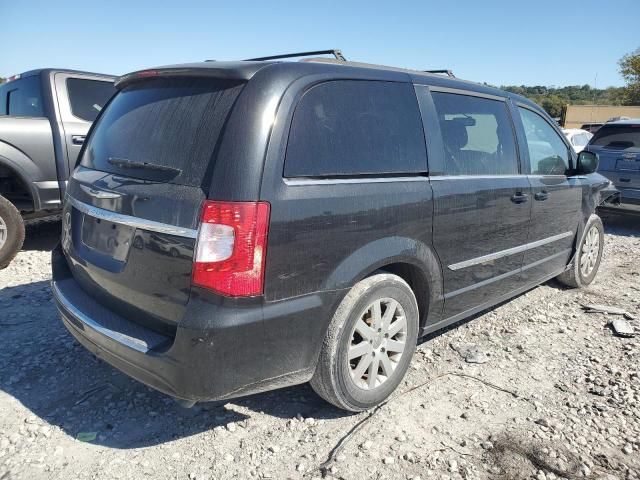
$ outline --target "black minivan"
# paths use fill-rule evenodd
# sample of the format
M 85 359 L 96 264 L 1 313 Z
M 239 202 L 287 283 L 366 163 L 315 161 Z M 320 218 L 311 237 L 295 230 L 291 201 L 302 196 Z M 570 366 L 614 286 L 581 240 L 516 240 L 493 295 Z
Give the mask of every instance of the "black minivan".
M 358 412 L 380 403 L 394 391 L 406 372 L 419 338 L 554 278 L 576 288 L 590 284 L 597 273 L 603 246 L 603 225 L 594 212 L 610 183 L 596 172 L 597 156 L 589 152 L 577 157 L 554 121 L 536 105 L 517 95 L 443 75 L 328 59 L 289 62 L 266 58 L 253 61 L 195 63 L 144 70 L 120 77 L 116 84 L 118 92 L 94 123 L 69 184 L 65 201 L 61 244 L 53 253 L 53 293 L 66 328 L 91 352 L 129 375 L 186 403 L 225 399 L 309 381 L 318 394 L 340 408 Z

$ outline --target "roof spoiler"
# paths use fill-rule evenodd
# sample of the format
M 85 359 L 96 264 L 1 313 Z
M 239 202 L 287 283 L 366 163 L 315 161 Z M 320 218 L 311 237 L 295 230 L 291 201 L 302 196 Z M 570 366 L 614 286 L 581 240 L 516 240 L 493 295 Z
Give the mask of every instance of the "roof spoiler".
M 118 77 L 115 82 L 115 88 L 120 89 L 131 84 L 151 78 L 168 77 L 208 77 L 220 79 L 243 81 L 249 80 L 251 76 L 250 72 L 242 72 L 236 69 L 220 68 L 199 68 L 177 67 L 172 67 L 162 68 L 157 68 L 137 71 Z

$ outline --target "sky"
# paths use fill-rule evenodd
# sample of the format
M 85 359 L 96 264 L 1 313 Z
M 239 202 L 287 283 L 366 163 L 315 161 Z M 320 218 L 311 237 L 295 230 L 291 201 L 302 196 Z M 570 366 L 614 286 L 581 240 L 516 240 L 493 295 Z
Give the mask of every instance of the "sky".
M 117 75 L 149 67 L 208 59 L 231 60 L 298 51 L 339 48 L 348 59 L 418 69 L 450 69 L 461 78 L 497 85 L 536 85 L 557 86 L 589 84 L 596 87 L 620 86 L 624 83 L 618 72 L 617 61 L 625 54 L 640 48 L 640 0 L 527 1 L 481 0 L 435 2 L 427 0 L 390 1 L 294 2 L 269 1 L 141 0 L 78 1 L 72 0 L 0 0 L 0 76 L 7 76 L 40 67 L 70 68 Z

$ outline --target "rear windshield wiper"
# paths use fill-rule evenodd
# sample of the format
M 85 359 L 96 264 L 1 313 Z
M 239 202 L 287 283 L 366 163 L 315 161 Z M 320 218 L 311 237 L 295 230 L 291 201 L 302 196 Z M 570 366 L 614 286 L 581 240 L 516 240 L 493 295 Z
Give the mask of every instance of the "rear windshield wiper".
M 182 170 L 177 168 L 155 164 L 147 162 L 138 162 L 130 160 L 110 157 L 107 162 L 110 164 L 121 168 L 153 170 L 172 174 L 176 177 L 182 173 Z

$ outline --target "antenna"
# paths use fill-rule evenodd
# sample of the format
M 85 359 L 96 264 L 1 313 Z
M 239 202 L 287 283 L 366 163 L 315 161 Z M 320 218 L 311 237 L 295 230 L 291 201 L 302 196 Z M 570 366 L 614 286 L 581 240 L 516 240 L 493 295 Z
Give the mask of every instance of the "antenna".
M 593 116 L 594 118 L 594 112 L 596 101 L 597 80 L 598 75 L 596 71 L 594 82 L 594 85 L 593 100 L 590 118 L 592 124 L 594 121 Z

